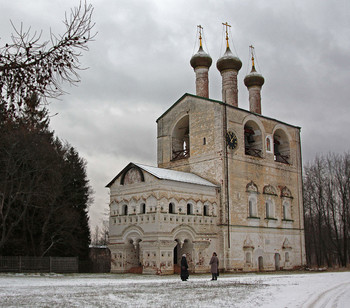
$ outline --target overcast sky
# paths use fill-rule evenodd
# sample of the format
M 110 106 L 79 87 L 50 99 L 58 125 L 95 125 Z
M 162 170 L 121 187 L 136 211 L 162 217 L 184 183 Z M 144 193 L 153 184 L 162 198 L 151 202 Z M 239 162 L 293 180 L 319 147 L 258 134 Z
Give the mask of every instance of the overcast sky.
M 195 46 L 197 25 L 204 26 L 205 43 L 204 47 L 214 60 L 209 72 L 209 97 L 221 101 L 221 77 L 215 65 L 217 60 L 224 52 L 222 21 L 231 24 L 232 48 L 244 64 L 238 75 L 239 107 L 248 109 L 248 92 L 243 82 L 244 76 L 250 71 L 249 45 L 254 45 L 257 58 L 257 70 L 266 78 L 262 91 L 262 114 L 302 128 L 302 150 L 304 163 L 313 160 L 316 155 L 330 152 L 341 153 L 349 151 L 350 109 L 350 0 L 282 0 L 270 1 L 230 0 L 226 1 L 214 0 L 91 0 L 94 10 L 93 17 L 98 34 L 89 51 L 83 54 L 80 62 L 89 69 L 81 72 L 81 82 L 78 87 L 66 88 L 69 94 L 62 96 L 60 101 L 52 101 L 49 107 L 51 114 L 59 113 L 51 119 L 51 126 L 57 136 L 73 145 L 87 162 L 87 170 L 95 200 L 90 209 L 91 225 L 100 224 L 108 210 L 109 192 L 105 185 L 131 161 L 156 166 L 156 119 L 186 92 L 195 94 L 195 75 L 188 61 L 197 50 Z M 4 45 L 12 30 L 10 19 L 17 26 L 23 25 L 38 31 L 43 30 L 43 38 L 48 38 L 50 29 L 55 33 L 63 33 L 64 12 L 80 2 L 76 0 L 0 0 L 0 46 Z

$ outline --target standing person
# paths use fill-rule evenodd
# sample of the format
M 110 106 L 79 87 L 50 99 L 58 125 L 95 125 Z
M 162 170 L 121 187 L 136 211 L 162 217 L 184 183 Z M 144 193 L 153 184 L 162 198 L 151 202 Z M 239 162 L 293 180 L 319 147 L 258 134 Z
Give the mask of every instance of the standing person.
M 182 281 L 187 281 L 188 277 L 189 277 L 188 266 L 187 260 L 186 258 L 186 254 L 184 254 L 182 255 L 181 264 L 181 272 L 180 276 Z
M 219 262 L 216 252 L 213 252 L 213 254 L 210 261 L 209 265 L 211 265 L 211 267 L 212 279 L 210 280 L 217 280 L 217 278 Z

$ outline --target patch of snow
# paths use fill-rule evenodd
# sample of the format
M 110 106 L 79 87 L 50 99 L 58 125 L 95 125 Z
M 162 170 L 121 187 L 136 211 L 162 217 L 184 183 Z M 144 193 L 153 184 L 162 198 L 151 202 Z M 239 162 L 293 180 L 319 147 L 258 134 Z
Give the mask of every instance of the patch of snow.
M 210 281 L 210 275 L 191 275 L 188 281 L 183 283 L 178 276 L 150 276 L 125 274 L 121 275 L 113 274 L 0 274 L 0 307 L 7 307 L 214 307 L 237 307 L 244 308 L 257 306 L 261 308 L 272 307 L 326 307 L 349 307 L 350 299 L 350 272 L 326 273 L 297 274 L 286 274 L 282 273 L 270 274 L 221 274 L 217 281 Z

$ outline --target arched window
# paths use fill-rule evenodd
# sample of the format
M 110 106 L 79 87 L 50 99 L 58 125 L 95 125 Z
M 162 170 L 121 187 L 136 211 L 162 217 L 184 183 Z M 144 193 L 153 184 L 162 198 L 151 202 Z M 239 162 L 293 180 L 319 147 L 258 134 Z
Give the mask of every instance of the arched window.
M 246 263 L 251 263 L 251 252 L 246 252 L 246 256 L 245 254 L 246 258 Z
M 274 160 L 277 162 L 285 163 L 286 164 L 290 164 L 290 147 L 288 138 L 286 134 L 283 130 L 279 129 L 277 129 L 274 134 L 273 136 L 274 148 Z
M 271 201 L 272 200 L 267 200 L 265 206 L 266 204 L 266 218 L 273 218 L 274 216 L 273 209 L 273 205 Z
M 176 160 L 180 159 L 187 158 L 190 156 L 190 150 L 189 129 L 189 115 L 186 115 L 178 121 L 172 133 L 172 160 Z
M 291 219 L 290 201 L 288 200 L 284 200 L 282 205 L 283 209 L 283 218 L 284 220 L 288 220 Z
M 272 153 L 273 152 L 272 149 L 272 140 L 271 136 L 267 136 L 266 139 L 266 152 Z
M 128 215 L 128 206 L 127 205 L 123 205 L 122 215 L 123 214 L 124 215 Z
M 146 212 L 146 204 L 144 203 L 143 202 L 140 206 L 140 212 L 141 214 L 145 214 Z
M 188 203 L 187 206 L 187 215 L 192 215 L 193 213 L 193 205 L 190 203 Z
M 173 203 L 169 203 L 169 208 L 168 212 L 171 213 L 175 213 L 175 205 Z
M 257 214 L 257 201 L 256 196 L 253 195 L 248 197 L 248 205 L 249 217 L 255 217 L 259 216 Z
M 245 124 L 244 129 L 245 152 L 246 156 L 247 155 L 258 157 L 262 157 L 262 147 L 263 149 L 262 135 L 261 131 L 259 127 L 255 122 L 250 120 Z
M 209 212 L 208 205 L 204 205 L 203 208 L 203 216 L 209 216 Z
M 289 262 L 289 252 L 285 252 L 285 262 Z

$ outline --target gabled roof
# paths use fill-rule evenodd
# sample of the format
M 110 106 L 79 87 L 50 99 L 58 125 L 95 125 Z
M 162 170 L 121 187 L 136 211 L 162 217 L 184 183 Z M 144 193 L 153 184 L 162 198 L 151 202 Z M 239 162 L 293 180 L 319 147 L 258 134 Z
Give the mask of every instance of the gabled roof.
M 124 173 L 126 170 L 136 166 L 137 167 L 161 180 L 166 180 L 186 183 L 214 187 L 220 187 L 204 179 L 199 176 L 192 173 L 177 171 L 163 168 L 159 168 L 140 164 L 136 163 L 129 163 L 111 182 L 106 185 L 106 187 L 110 187 L 120 175 Z

